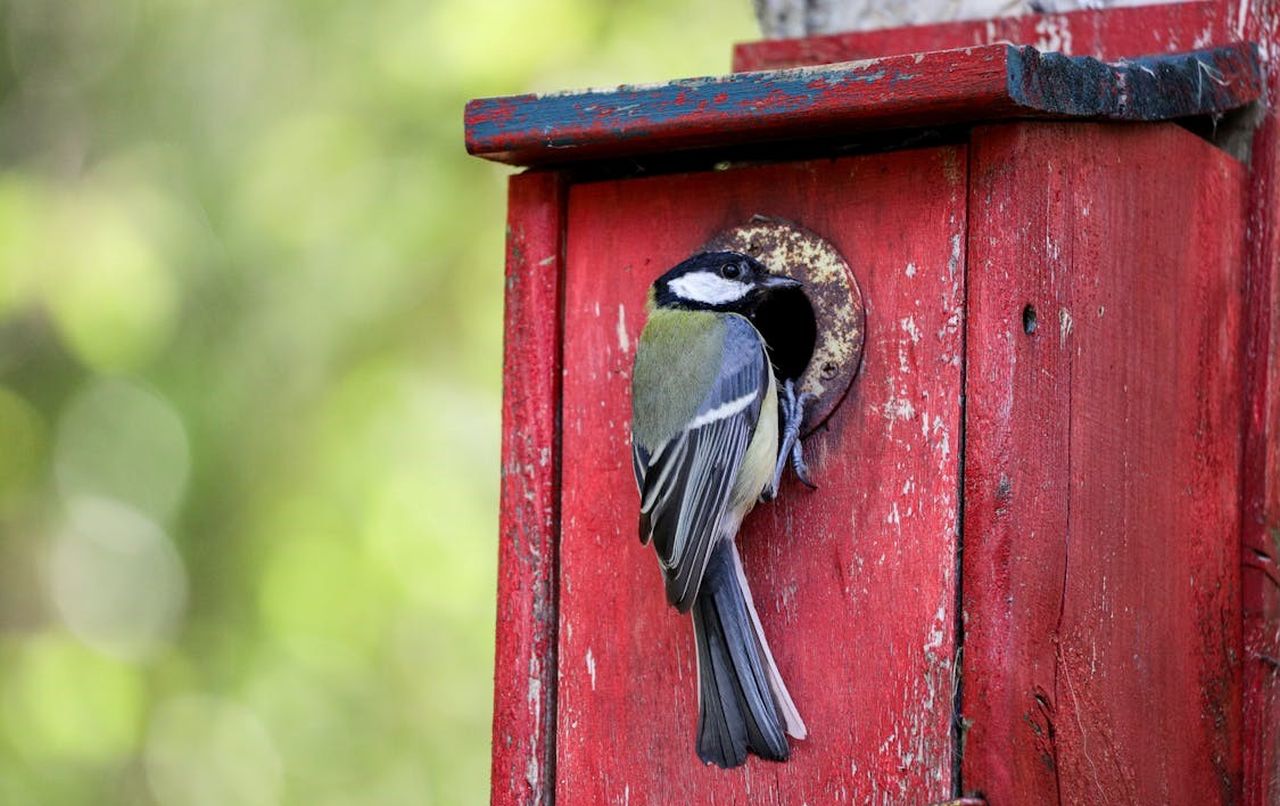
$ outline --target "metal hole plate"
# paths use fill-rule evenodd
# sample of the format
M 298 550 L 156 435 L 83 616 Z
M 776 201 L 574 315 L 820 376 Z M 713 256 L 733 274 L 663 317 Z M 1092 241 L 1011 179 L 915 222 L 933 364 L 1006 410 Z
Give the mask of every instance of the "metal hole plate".
M 798 225 L 757 215 L 748 223 L 719 233 L 705 246 L 706 250 L 736 251 L 756 258 L 774 273 L 787 275 L 801 281 L 815 315 L 816 337 L 814 353 L 800 379 L 800 389 L 816 397 L 806 413 L 802 431 L 806 436 L 828 419 L 847 393 L 860 365 L 865 335 L 865 306 L 858 283 L 845 259 L 828 241 Z

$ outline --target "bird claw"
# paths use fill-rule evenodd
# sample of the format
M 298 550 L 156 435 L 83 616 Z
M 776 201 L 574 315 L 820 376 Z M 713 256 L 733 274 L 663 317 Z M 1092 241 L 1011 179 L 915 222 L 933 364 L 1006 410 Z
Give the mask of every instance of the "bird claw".
M 817 489 L 817 485 L 810 479 L 810 471 L 804 458 L 802 444 L 798 438 L 792 448 L 792 452 L 791 457 L 792 465 L 797 477 L 803 484 L 811 489 Z
M 783 430 L 779 453 L 773 477 L 770 483 L 761 494 L 761 500 L 771 500 L 776 496 L 786 464 L 790 461 L 800 481 L 812 489 L 816 489 L 816 485 L 811 481 L 808 467 L 804 457 L 800 431 L 804 416 L 805 407 L 816 398 L 808 392 L 796 395 L 794 379 L 788 379 L 782 383 L 779 398 L 783 421 Z
M 806 406 L 815 400 L 816 396 L 806 392 L 796 396 L 792 387 L 793 405 L 792 410 L 795 434 L 795 439 L 791 449 L 791 460 L 794 471 L 801 482 L 811 489 L 817 489 L 817 485 L 811 481 L 809 469 L 804 457 L 803 445 L 799 432 L 803 420 Z M 793 387 L 793 381 L 787 380 L 786 385 Z

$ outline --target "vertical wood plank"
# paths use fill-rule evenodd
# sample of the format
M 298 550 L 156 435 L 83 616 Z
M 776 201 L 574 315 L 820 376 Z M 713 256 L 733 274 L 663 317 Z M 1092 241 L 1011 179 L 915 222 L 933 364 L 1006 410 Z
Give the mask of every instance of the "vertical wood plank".
M 563 526 L 556 795 L 565 803 L 669 804 L 824 803 L 928 803 L 950 794 L 961 353 L 966 159 L 963 148 L 948 148 L 582 185 L 571 190 L 566 288 Z M 818 492 L 787 482 L 778 501 L 755 509 L 739 540 L 766 634 L 811 733 L 784 765 L 753 760 L 734 772 L 703 767 L 695 755 L 696 674 L 690 621 L 667 606 L 655 557 L 636 537 L 637 501 L 629 456 L 629 375 L 648 283 L 722 229 L 744 223 L 757 213 L 792 220 L 831 240 L 850 262 L 868 301 L 866 348 L 859 378 L 832 420 L 807 443 Z
M 1021 124 L 978 129 L 972 139 L 966 397 L 963 716 L 971 722 L 963 764 L 964 788 L 983 792 L 994 803 L 1216 803 L 1237 801 L 1241 785 L 1239 565 L 1240 359 L 1243 170 L 1235 161 L 1176 126 L 1110 127 L 1087 124 Z
M 1242 593 L 1244 628 L 1244 803 L 1248 806 L 1268 806 L 1280 802 L 1280 351 L 1280 110 L 1274 101 L 1280 93 L 1280 70 L 1266 71 L 1267 92 L 1272 101 L 1261 105 L 1252 143 L 1247 218 L 1244 409 L 1244 459 L 1242 467 Z M 1224 24 L 1239 38 L 1258 42 L 1262 52 L 1274 57 L 1280 44 L 1280 6 L 1273 0 L 1225 0 L 1219 4 Z
M 563 252 L 565 185 L 557 173 L 518 174 L 509 180 L 507 245 L 501 505 L 491 793 L 493 803 L 500 806 L 549 803 L 554 769 L 557 544 L 559 535 L 559 419 L 562 337 L 560 307 Z

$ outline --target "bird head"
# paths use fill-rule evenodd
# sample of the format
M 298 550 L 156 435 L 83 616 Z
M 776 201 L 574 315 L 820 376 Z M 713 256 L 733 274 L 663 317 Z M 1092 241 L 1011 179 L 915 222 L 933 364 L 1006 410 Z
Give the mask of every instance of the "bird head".
M 800 282 L 791 278 L 770 273 L 762 263 L 752 257 L 736 252 L 704 252 L 693 255 L 658 278 L 652 286 L 653 303 L 656 307 L 741 313 L 749 315 L 773 291 L 801 286 Z

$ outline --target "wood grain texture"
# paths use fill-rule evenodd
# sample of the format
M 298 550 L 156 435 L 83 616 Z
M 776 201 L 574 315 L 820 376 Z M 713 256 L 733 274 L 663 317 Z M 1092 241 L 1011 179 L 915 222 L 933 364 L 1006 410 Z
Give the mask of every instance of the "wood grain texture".
M 1244 421 L 1244 460 L 1242 468 L 1242 593 L 1244 628 L 1244 803 L 1248 806 L 1270 806 L 1280 802 L 1280 352 L 1280 109 L 1273 103 L 1263 106 L 1253 140 L 1247 216 Z M 1272 59 L 1280 50 L 1280 5 L 1272 0 L 1238 0 L 1220 3 L 1221 18 L 1235 36 L 1255 39 Z M 1266 76 L 1268 97 L 1280 97 L 1280 71 L 1271 69 Z
M 1256 100 L 1261 84 L 1257 56 L 1248 45 L 1238 43 L 1205 50 L 1141 57 L 1114 64 L 1000 44 L 823 66 L 693 79 L 649 86 L 472 100 L 466 108 L 466 137 L 469 153 L 512 164 L 531 165 L 802 139 L 916 126 L 935 126 L 1012 118 L 1078 118 L 1128 120 L 1160 120 L 1224 112 Z
M 1031 46 L 1039 50 L 1109 60 L 1146 54 L 1188 51 L 1240 39 L 1231 34 L 1217 2 L 1188 2 L 1102 10 L 1090 10 L 981 19 L 747 43 L 737 44 L 732 55 L 734 71 L 757 71 L 826 64 L 895 55 L 1006 43 Z
M 955 545 L 957 530 L 965 172 L 964 149 L 946 148 L 573 186 L 570 197 L 565 319 L 563 539 L 561 562 L 557 794 L 562 803 L 664 804 L 801 803 L 928 803 L 950 795 Z M 868 302 L 867 339 L 860 378 L 827 425 L 808 441 L 808 457 L 821 490 L 810 493 L 789 477 L 777 502 L 756 507 L 739 540 L 766 634 L 811 734 L 782 765 L 753 760 L 734 772 L 704 767 L 695 756 L 696 674 L 690 622 L 666 605 L 654 552 L 636 539 L 637 497 L 629 461 L 629 375 L 648 283 L 723 229 L 743 223 L 756 213 L 796 221 L 832 242 L 850 262 Z
M 1241 786 L 1239 502 L 1243 170 L 1235 161 L 1180 128 L 1042 124 L 979 128 L 972 136 L 967 349 L 963 605 L 965 614 L 963 716 L 971 722 L 963 763 L 964 789 L 983 792 L 992 803 L 1225 803 L 1238 801 Z
M 557 555 L 560 524 L 558 411 L 560 396 L 561 354 L 560 310 L 565 186 L 556 173 L 531 173 L 510 177 L 508 200 L 502 466 L 491 793 L 494 806 L 549 804 L 554 763 Z

